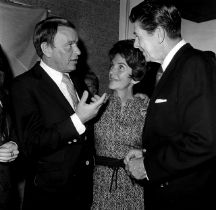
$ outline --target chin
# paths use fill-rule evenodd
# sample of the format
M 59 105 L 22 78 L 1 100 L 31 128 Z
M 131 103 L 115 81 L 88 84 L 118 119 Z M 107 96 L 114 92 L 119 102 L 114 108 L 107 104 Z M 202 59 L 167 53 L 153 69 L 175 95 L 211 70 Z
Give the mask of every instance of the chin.
M 71 71 L 76 70 L 76 65 L 72 65 L 74 64 L 68 66 Z
M 109 83 L 108 88 L 111 90 L 115 90 L 116 88 L 114 85 L 110 84 Z

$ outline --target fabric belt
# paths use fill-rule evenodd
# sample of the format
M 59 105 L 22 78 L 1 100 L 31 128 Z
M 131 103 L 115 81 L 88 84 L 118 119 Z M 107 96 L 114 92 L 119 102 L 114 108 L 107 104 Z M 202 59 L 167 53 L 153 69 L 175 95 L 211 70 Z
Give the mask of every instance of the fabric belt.
M 125 166 L 123 159 L 111 158 L 112 157 L 99 156 L 95 156 L 95 165 L 107 166 L 108 167 L 112 169 L 113 169 L 113 170 L 110 186 L 109 192 L 111 193 L 112 192 L 113 184 L 114 182 L 115 184 L 115 188 L 114 188 L 116 191 L 117 187 L 117 177 L 119 168 L 122 167 L 124 170 Z

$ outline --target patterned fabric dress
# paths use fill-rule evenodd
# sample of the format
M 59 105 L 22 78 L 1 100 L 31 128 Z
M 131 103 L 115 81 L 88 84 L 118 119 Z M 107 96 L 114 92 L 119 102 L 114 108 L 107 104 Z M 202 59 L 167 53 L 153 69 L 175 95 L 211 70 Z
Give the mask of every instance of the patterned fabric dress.
M 95 126 L 95 142 L 96 154 L 99 156 L 103 156 L 121 159 L 125 157 L 129 150 L 135 147 L 141 148 L 142 141 L 141 139 L 145 118 L 148 101 L 140 98 L 129 99 L 123 109 L 121 111 L 121 102 L 119 97 L 112 95 L 112 96 L 106 110 Z M 114 181 L 112 189 L 110 190 L 111 182 L 113 173 L 113 169 L 106 166 L 96 165 L 94 171 L 93 204 L 91 209 L 110 210 L 144 210 L 144 192 L 142 187 L 132 181 L 123 168 L 119 168 L 117 175 L 117 183 Z

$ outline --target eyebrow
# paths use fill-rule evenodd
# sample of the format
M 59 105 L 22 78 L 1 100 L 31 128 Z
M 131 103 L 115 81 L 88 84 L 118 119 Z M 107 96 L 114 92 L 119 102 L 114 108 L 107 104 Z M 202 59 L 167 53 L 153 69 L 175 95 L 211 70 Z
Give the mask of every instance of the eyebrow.
M 78 42 L 78 40 L 74 40 L 72 41 L 68 41 L 68 44 L 77 44 Z
M 120 62 L 118 64 L 126 65 L 126 63 Z

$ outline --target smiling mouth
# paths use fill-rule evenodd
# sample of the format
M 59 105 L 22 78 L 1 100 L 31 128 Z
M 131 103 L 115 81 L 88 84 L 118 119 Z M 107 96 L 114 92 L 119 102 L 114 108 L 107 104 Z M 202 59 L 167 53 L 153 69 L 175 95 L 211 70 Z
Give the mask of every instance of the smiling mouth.
M 109 77 L 109 81 L 120 81 L 118 79 L 110 78 Z
M 78 59 L 74 59 L 69 61 L 72 62 L 76 64 L 78 61 Z

